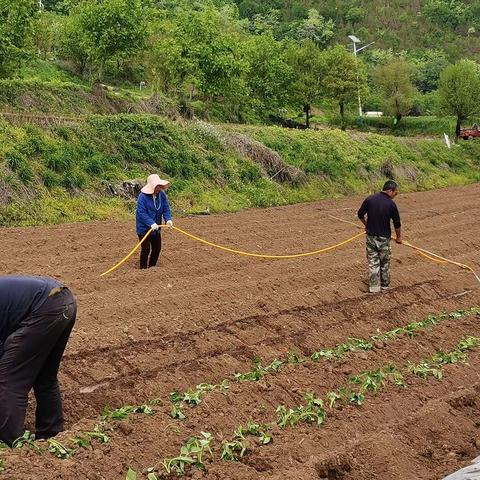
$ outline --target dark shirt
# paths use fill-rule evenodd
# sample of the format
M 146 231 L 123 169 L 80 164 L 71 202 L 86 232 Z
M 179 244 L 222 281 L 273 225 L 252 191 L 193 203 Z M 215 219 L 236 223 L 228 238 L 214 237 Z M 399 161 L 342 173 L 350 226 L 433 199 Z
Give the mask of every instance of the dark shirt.
M 376 236 L 391 238 L 391 228 L 390 223 L 393 219 L 394 228 L 397 229 L 401 227 L 400 216 L 395 202 L 384 192 L 380 192 L 366 198 L 362 204 L 358 212 L 358 218 L 363 219 L 367 214 L 367 235 Z
M 40 308 L 47 298 L 51 290 L 62 285 L 60 282 L 52 278 L 44 277 L 22 276 L 0 276 L 0 350 L 7 337 L 16 330 L 21 322 L 31 313 Z

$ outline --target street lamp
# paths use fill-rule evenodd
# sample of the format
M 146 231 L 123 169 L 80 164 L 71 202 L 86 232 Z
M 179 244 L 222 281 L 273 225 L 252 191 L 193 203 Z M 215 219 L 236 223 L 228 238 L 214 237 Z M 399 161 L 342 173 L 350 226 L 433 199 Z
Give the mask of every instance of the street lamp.
M 358 100 L 359 116 L 362 117 L 363 115 L 360 94 L 360 90 L 359 79 L 358 68 L 357 53 L 361 51 L 375 43 L 376 42 L 372 42 L 362 47 L 357 49 L 356 45 L 358 44 L 356 43 L 361 43 L 360 39 L 354 35 L 349 35 L 348 38 L 352 41 L 353 45 L 353 50 L 355 58 L 356 70 L 357 87 L 358 95 Z

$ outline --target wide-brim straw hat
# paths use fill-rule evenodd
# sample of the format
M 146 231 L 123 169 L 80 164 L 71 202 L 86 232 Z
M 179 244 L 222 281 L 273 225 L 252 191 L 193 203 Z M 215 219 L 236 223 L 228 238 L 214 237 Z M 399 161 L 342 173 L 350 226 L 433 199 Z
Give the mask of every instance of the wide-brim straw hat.
M 153 194 L 154 192 L 156 187 L 160 185 L 163 188 L 167 188 L 170 184 L 170 182 L 166 180 L 161 179 L 157 174 L 153 174 L 147 177 L 147 184 L 140 191 L 146 194 Z

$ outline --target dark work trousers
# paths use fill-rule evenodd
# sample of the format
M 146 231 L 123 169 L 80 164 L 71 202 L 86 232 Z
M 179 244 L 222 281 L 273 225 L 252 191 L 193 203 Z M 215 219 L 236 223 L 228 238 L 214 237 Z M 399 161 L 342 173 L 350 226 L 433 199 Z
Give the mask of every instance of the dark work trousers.
M 160 231 L 152 231 L 148 237 L 141 245 L 140 264 L 140 268 L 144 269 L 156 266 L 160 254 L 161 248 L 161 235 Z M 143 235 L 139 235 L 139 241 L 145 236 Z
M 62 431 L 64 426 L 61 395 L 57 376 L 62 356 L 75 322 L 77 307 L 72 293 L 65 287 L 58 292 L 48 297 L 41 307 L 31 313 L 5 341 L 0 359 L 0 440 L 10 445 L 25 432 L 24 424 L 29 392 L 33 387 L 37 403 L 36 414 L 36 439 L 49 438 Z

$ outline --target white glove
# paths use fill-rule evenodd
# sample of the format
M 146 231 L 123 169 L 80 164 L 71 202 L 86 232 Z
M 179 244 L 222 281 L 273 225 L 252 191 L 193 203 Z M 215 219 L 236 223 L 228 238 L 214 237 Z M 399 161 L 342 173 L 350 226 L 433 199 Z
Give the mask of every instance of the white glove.
M 173 228 L 173 224 L 172 220 L 168 220 L 166 223 L 167 226 L 171 228 L 172 226 Z
M 157 223 L 153 223 L 151 226 L 151 228 L 153 231 L 157 231 L 159 229 L 159 225 Z

